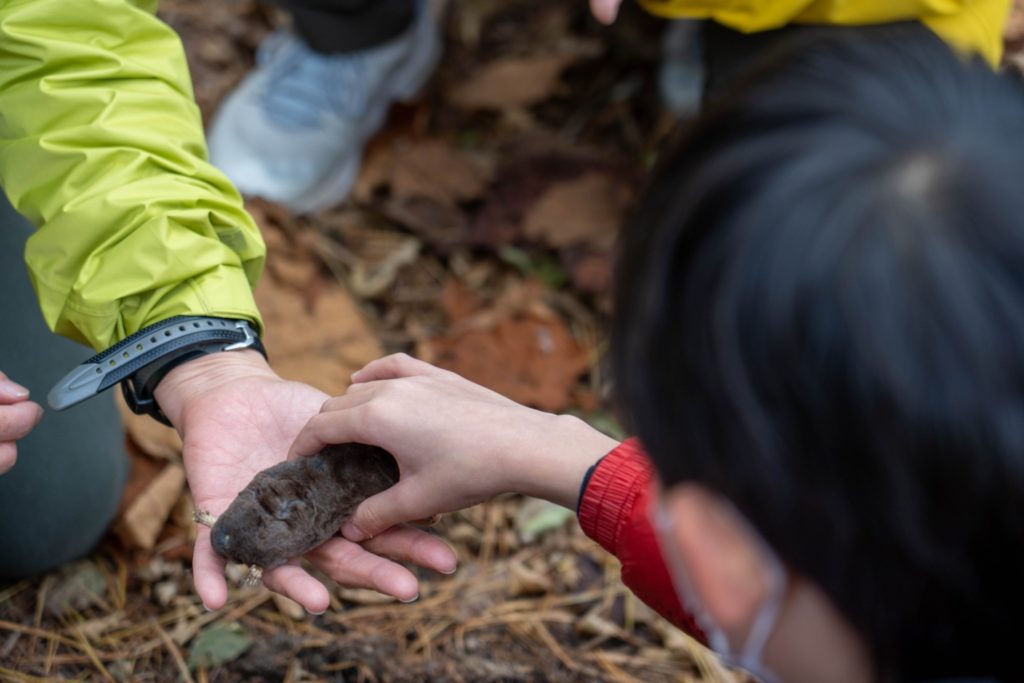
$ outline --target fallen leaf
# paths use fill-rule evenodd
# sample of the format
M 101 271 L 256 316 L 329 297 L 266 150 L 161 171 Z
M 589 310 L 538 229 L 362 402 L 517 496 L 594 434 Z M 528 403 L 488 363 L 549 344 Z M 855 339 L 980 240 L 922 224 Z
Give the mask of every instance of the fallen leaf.
M 513 246 L 505 246 L 499 252 L 499 256 L 502 260 L 519 269 L 522 274 L 530 278 L 535 278 L 554 290 L 560 289 L 566 284 L 568 277 L 558 262 L 549 254 L 541 252 L 531 253 Z
M 171 602 L 179 594 L 178 581 L 172 579 L 160 582 L 153 586 L 153 594 L 158 605 L 162 607 L 167 607 Z
M 167 465 L 155 479 L 147 485 L 128 507 L 115 526 L 115 532 L 130 547 L 148 550 L 152 549 L 171 512 L 182 493 L 186 480 L 184 468 L 175 462 Z
M 590 172 L 579 177 L 556 184 L 545 191 L 531 208 L 525 213 L 523 228 L 525 236 L 556 248 L 585 244 L 603 250 L 610 250 L 614 244 L 632 196 L 630 186 L 608 174 L 599 172 Z
M 482 158 L 457 149 L 448 142 L 440 139 L 396 142 L 390 186 L 392 194 L 397 197 L 428 197 L 444 205 L 453 206 L 458 203 L 478 199 L 482 196 L 491 179 L 490 165 Z
M 561 411 L 570 407 L 570 390 L 588 368 L 589 354 L 572 336 L 560 319 L 540 320 L 533 316 L 502 320 L 489 329 L 472 329 L 447 337 L 428 339 L 418 345 L 417 355 L 427 361 L 454 372 L 519 402 L 549 411 Z
M 116 401 L 125 430 L 129 437 L 142 452 L 153 458 L 175 462 L 180 462 L 183 445 L 181 439 L 176 430 L 159 422 L 148 415 L 138 415 L 131 412 L 124 400 L 122 393 L 118 391 L 116 395 Z
M 608 638 L 618 637 L 622 638 L 625 634 L 622 628 L 613 622 L 599 615 L 596 609 L 590 611 L 581 618 L 576 621 L 575 626 L 577 632 L 584 636 L 589 637 L 598 636 Z
M 466 214 L 461 210 L 428 197 L 412 196 L 408 197 L 397 197 L 386 200 L 380 206 L 382 213 L 390 219 L 414 232 L 439 249 L 443 253 L 464 241 L 469 224 Z
M 95 605 L 102 605 L 107 588 L 106 578 L 92 562 L 86 560 L 72 564 L 61 569 L 54 584 L 46 593 L 44 608 L 48 614 L 58 617 L 70 611 L 80 611 Z
M 111 631 L 127 627 L 131 625 L 131 621 L 122 610 L 96 618 L 78 623 L 72 628 L 88 640 L 93 640 L 97 639 Z
M 458 278 L 448 278 L 443 285 L 441 297 L 441 306 L 451 324 L 458 324 L 480 310 L 482 303 L 481 299 L 471 288 L 464 285 Z
M 590 294 L 607 294 L 611 289 L 613 280 L 614 266 L 612 253 L 608 251 L 594 251 L 585 249 L 568 249 L 560 251 L 561 259 L 575 288 L 582 292 Z
M 497 110 L 514 107 L 528 107 L 539 103 L 553 96 L 560 87 L 562 72 L 578 58 L 569 54 L 551 54 L 527 57 L 505 57 L 494 60 L 480 67 L 468 76 L 466 80 L 452 89 L 450 96 L 452 103 L 468 109 L 490 109 Z
M 520 541 L 525 544 L 533 543 L 536 539 L 549 531 L 560 528 L 568 521 L 575 516 L 572 510 L 548 501 L 534 498 L 528 498 L 519 509 L 514 520 Z
M 255 295 L 266 325 L 265 343 L 272 367 L 284 378 L 307 383 L 331 395 L 343 393 L 353 372 L 383 353 L 377 338 L 368 326 L 352 297 L 342 287 L 329 282 L 311 304 L 296 290 L 278 285 L 269 278 L 264 278 L 257 287 Z
M 566 151 L 553 153 L 546 148 L 551 145 L 531 145 L 531 151 L 520 152 L 499 169 L 482 206 L 473 219 L 468 240 L 471 245 L 498 248 L 510 245 L 522 238 L 524 218 L 534 205 L 553 185 L 575 179 L 590 172 L 608 169 L 608 164 L 590 156 Z
M 252 644 L 252 638 L 236 623 L 229 624 L 216 624 L 202 630 L 195 639 L 190 648 L 188 662 L 189 668 L 194 670 L 200 667 L 213 667 L 233 661 L 249 649 Z
M 530 568 L 517 561 L 510 565 L 510 577 L 508 588 L 509 597 L 513 598 L 531 595 L 541 595 L 551 592 L 554 588 L 553 582 L 549 576 Z
M 352 269 L 349 279 L 349 285 L 357 296 L 367 298 L 372 298 L 385 292 L 395 281 L 401 269 L 417 260 L 422 245 L 419 240 L 414 237 L 405 236 L 395 241 L 391 249 L 384 257 L 372 262 L 366 261 L 358 261 Z

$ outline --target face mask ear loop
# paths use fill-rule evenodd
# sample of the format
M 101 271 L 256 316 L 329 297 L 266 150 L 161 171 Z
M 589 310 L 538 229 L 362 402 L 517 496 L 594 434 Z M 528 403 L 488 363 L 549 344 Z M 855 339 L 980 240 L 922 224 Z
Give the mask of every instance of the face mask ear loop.
M 778 557 L 753 526 L 732 504 L 725 501 L 736 520 L 745 527 L 749 536 L 754 539 L 768 575 L 767 597 L 756 615 L 738 661 L 763 666 L 761 660 L 765 646 L 776 626 L 781 612 L 786 591 L 786 572 Z
M 782 605 L 785 595 L 785 583 L 784 572 L 774 554 L 766 549 L 765 558 L 768 565 L 769 578 L 768 595 L 763 605 L 756 616 L 743 649 L 741 657 L 743 661 L 758 661 L 761 657 L 768 640 L 775 628 L 782 609 Z
M 734 516 L 744 527 L 757 544 L 758 550 L 765 563 L 768 574 L 768 595 L 755 616 L 748 636 L 740 654 L 735 653 L 724 633 L 704 610 L 691 586 L 683 564 L 677 552 L 664 538 L 674 525 L 656 497 L 649 510 L 649 517 L 654 525 L 662 552 L 671 569 L 677 593 L 684 606 L 693 616 L 708 638 L 711 649 L 717 653 L 726 664 L 737 666 L 751 672 L 766 683 L 773 683 L 780 680 L 773 672 L 767 669 L 762 661 L 763 650 L 776 626 L 781 613 L 786 591 L 787 579 L 785 569 L 776 555 L 756 530 L 736 508 L 729 503 L 729 508 Z

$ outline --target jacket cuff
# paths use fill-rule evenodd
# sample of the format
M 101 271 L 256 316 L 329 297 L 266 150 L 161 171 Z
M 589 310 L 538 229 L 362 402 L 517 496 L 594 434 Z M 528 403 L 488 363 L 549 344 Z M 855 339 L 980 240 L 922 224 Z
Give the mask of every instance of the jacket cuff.
M 585 534 L 596 541 L 606 550 L 615 555 L 623 510 L 631 509 L 636 497 L 646 491 L 653 477 L 653 470 L 638 439 L 633 438 L 625 441 L 603 458 L 594 468 L 579 505 L 579 521 Z

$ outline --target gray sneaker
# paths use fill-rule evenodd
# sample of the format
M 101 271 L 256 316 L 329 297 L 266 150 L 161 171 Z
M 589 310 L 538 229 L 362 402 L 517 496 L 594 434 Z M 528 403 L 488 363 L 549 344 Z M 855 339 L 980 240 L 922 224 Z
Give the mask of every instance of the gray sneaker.
M 257 66 L 226 99 L 214 118 L 209 135 L 210 158 L 243 193 L 278 201 L 297 212 L 310 212 L 333 205 L 346 198 L 357 176 L 365 143 L 382 125 L 392 102 L 413 99 L 433 72 L 440 58 L 441 44 L 438 26 L 426 3 L 421 3 L 416 24 L 401 36 L 370 50 L 334 55 L 317 54 L 291 32 L 276 32 L 262 44 L 257 55 Z

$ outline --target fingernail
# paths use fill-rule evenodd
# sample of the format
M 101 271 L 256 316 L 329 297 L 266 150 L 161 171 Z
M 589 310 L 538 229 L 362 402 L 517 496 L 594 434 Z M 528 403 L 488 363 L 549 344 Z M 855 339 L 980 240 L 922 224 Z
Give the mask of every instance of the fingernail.
M 203 607 L 205 611 L 209 612 L 213 612 L 214 610 L 208 606 L 204 603 L 203 602 Z
M 326 613 L 326 608 L 320 611 L 313 611 L 306 608 L 307 613 L 314 616 L 320 616 Z
M 28 397 L 30 393 L 28 389 L 8 379 L 0 380 L 0 396 L 10 399 L 24 399 Z
M 399 602 L 406 604 L 412 603 L 418 600 L 420 596 L 419 597 L 419 593 L 416 594 L 416 595 L 409 599 L 405 600 L 399 599 Z
M 457 566 L 448 571 L 441 571 L 440 573 L 444 575 L 452 575 L 456 573 L 458 569 L 459 568 Z
M 363 542 L 367 537 L 362 531 L 351 522 L 348 522 L 343 525 L 342 534 L 349 540 L 355 542 Z

